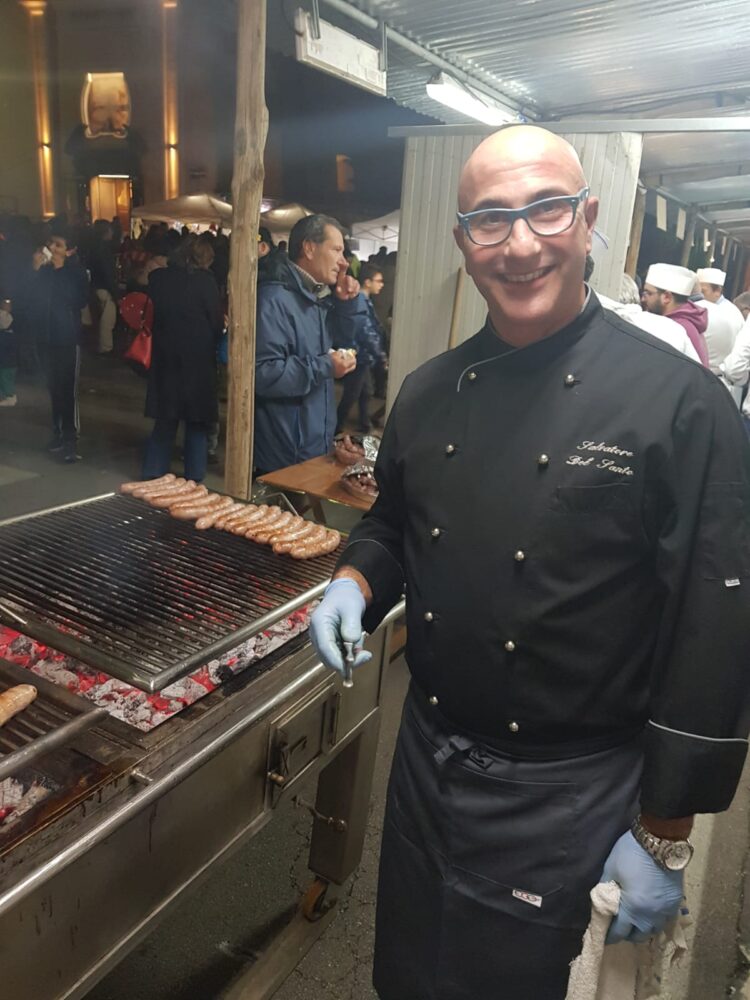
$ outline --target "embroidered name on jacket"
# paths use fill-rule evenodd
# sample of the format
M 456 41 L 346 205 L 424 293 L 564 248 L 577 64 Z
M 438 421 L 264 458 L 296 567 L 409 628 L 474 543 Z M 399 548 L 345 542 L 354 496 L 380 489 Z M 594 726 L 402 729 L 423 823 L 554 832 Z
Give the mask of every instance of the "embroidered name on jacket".
M 589 454 L 574 454 L 569 456 L 566 462 L 567 465 L 593 468 L 624 476 L 634 476 L 633 469 L 628 465 L 623 463 L 622 459 L 633 458 L 633 452 L 613 444 L 602 441 L 597 442 L 589 440 L 585 440 L 576 445 L 576 451 Z

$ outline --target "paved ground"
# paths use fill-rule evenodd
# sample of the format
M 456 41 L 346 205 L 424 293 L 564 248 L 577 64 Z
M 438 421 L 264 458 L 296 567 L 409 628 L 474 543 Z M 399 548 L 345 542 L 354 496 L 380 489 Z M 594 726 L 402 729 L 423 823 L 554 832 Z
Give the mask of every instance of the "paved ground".
M 196 897 L 189 898 L 173 911 L 152 936 L 94 989 L 88 1000 L 218 1000 L 230 981 L 252 960 L 265 935 L 291 911 L 310 878 L 305 866 L 310 823 L 308 816 L 285 805 L 273 822 L 211 877 Z M 67 467 L 43 450 L 49 435 L 47 399 L 42 383 L 26 377 L 20 382 L 18 407 L 0 409 L 0 516 L 5 517 L 110 491 L 125 478 L 138 476 L 140 450 L 150 425 L 142 415 L 145 384 L 117 360 L 85 358 L 81 382 L 82 463 Z M 747 843 L 750 771 L 743 781 L 733 810 L 718 819 L 702 818 L 696 833 L 697 857 L 690 871 L 688 894 L 696 925 L 692 933 L 691 963 L 665 977 L 663 1000 L 721 1000 L 724 996 L 750 997 L 745 973 L 736 976 L 738 931 L 750 950 L 750 918 L 744 912 Z M 276 995 L 276 1000 L 375 1000 L 369 981 L 379 834 L 385 785 L 406 679 L 403 662 L 395 662 L 388 676 L 384 721 L 364 859 L 326 933 Z M 208 478 L 209 485 L 221 487 L 220 468 Z

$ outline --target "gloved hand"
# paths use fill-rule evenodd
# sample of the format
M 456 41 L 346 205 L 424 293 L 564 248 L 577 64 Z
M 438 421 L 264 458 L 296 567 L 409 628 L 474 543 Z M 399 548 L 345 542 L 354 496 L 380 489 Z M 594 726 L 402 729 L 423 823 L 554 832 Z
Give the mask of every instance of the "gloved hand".
M 365 600 L 357 583 L 352 578 L 340 577 L 329 584 L 324 593 L 323 599 L 312 615 L 309 628 L 311 641 L 325 665 L 344 675 L 344 656 L 343 641 L 350 641 L 354 643 L 355 656 L 354 667 L 358 667 L 371 660 L 372 654 L 363 650 L 362 616 L 365 610 Z
M 683 871 L 666 871 L 637 842 L 629 830 L 621 836 L 613 847 L 603 869 L 602 882 L 615 881 L 621 888 L 620 908 L 613 919 L 606 938 L 606 943 L 610 944 L 625 940 L 636 942 L 644 941 L 662 929 L 670 919 L 677 914 L 683 897 Z

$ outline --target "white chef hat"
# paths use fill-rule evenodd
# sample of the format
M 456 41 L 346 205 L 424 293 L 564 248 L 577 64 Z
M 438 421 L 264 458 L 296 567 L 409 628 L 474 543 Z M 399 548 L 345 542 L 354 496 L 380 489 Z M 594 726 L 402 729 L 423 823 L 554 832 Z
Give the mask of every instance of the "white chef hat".
M 646 276 L 645 283 L 660 289 L 668 291 L 678 295 L 688 296 L 692 294 L 696 276 L 694 272 L 685 267 L 663 263 L 657 263 L 650 266 Z
M 702 283 L 707 283 L 723 287 L 726 280 L 726 273 L 717 268 L 703 268 L 697 270 L 697 274 L 698 280 Z

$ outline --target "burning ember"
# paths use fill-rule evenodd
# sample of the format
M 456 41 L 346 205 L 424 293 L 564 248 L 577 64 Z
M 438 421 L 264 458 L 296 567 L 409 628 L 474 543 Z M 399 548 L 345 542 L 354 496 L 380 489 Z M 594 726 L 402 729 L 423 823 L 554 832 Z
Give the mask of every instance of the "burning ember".
M 0 782 L 0 829 L 4 830 L 13 825 L 22 815 L 49 795 L 53 790 L 35 780 L 27 782 L 13 778 L 8 778 Z

